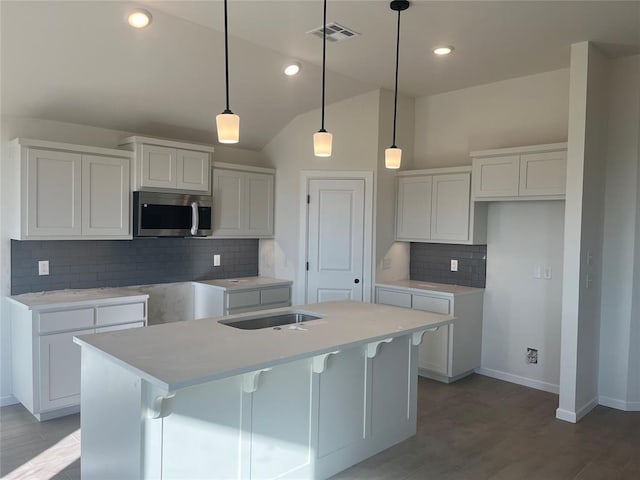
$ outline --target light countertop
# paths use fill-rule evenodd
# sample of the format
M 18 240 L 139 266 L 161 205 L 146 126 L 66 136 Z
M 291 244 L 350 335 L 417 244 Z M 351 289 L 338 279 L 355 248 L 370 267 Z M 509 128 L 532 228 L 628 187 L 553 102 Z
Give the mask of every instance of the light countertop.
M 228 290 L 239 290 L 250 289 L 273 286 L 288 286 L 292 284 L 292 280 L 285 280 L 262 276 L 255 276 L 251 277 L 244 277 L 228 279 L 204 280 L 193 282 Z
M 140 377 L 165 390 L 170 391 L 248 372 L 374 341 L 407 334 L 450 323 L 455 317 L 374 304 L 346 301 L 306 305 L 221 317 L 151 326 L 145 328 L 78 336 L 74 341 L 83 347 L 96 350 Z M 299 324 L 302 329 L 292 329 L 285 325 L 278 330 L 271 328 L 252 330 L 237 329 L 217 322 L 243 318 L 253 318 L 264 314 L 285 311 L 302 311 L 320 314 L 323 318 Z
M 30 310 L 42 310 L 52 308 L 61 308 L 79 306 L 85 304 L 89 304 L 93 305 L 111 303 L 112 301 L 125 299 L 134 301 L 138 299 L 142 301 L 146 300 L 149 296 L 134 289 L 124 288 L 94 288 L 92 289 L 72 289 L 49 291 L 23 294 L 7 297 L 10 300 L 21 306 Z
M 376 283 L 377 288 L 378 287 L 401 288 L 420 292 L 429 291 L 441 293 L 446 293 L 454 295 L 459 295 L 484 292 L 484 289 L 457 285 L 444 284 L 438 283 L 413 280 L 396 280 L 380 283 Z

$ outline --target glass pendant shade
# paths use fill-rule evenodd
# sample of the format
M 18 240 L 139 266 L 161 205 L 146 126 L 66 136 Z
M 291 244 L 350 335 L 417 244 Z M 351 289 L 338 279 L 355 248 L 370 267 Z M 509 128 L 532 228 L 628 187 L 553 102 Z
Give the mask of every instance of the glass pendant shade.
M 324 131 L 318 131 L 313 135 L 314 151 L 314 155 L 318 157 L 330 157 L 332 153 L 332 134 L 328 132 Z
M 396 169 L 400 168 L 401 162 L 402 153 L 402 149 L 395 147 L 392 147 L 385 149 L 385 167 L 388 169 Z
M 216 122 L 218 135 L 218 139 L 220 143 L 230 144 L 239 142 L 239 116 L 230 112 L 218 114 L 216 117 Z

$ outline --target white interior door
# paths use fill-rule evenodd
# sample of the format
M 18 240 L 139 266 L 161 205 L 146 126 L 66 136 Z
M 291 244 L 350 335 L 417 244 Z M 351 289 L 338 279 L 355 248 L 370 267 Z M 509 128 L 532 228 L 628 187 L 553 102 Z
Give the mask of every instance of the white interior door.
M 365 200 L 365 179 L 310 179 L 308 186 L 308 196 L 307 263 L 307 302 L 311 303 L 342 300 L 363 300 Z

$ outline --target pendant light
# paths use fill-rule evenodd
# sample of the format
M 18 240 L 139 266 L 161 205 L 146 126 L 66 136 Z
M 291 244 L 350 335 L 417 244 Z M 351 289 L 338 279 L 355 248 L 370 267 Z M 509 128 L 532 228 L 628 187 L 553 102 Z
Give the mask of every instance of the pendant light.
M 226 93 L 226 107 L 224 111 L 216 116 L 216 122 L 219 142 L 227 144 L 238 143 L 239 139 L 239 116 L 233 113 L 229 107 L 229 86 L 228 45 L 228 29 L 227 0 L 224 0 L 224 24 L 225 46 L 225 71 Z
M 326 22 L 327 0 L 324 0 L 323 25 L 323 50 L 322 73 L 322 110 L 321 129 L 313 135 L 314 149 L 314 155 L 318 157 L 330 157 L 332 152 L 332 134 L 326 131 L 324 122 L 325 118 L 325 86 L 326 64 Z
M 390 9 L 398 12 L 397 25 L 396 61 L 395 70 L 395 85 L 394 106 L 393 129 L 393 138 L 392 145 L 385 150 L 385 167 L 389 169 L 399 169 L 401 162 L 402 150 L 396 146 L 396 129 L 398 85 L 399 48 L 400 36 L 400 15 L 401 11 L 408 9 L 410 2 L 407 0 L 394 0 L 390 2 Z

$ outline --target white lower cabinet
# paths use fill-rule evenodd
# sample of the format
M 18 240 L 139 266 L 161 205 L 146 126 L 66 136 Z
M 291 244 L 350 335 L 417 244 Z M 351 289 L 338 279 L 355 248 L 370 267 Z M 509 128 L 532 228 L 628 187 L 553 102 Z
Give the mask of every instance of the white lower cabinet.
M 447 292 L 382 284 L 377 284 L 376 289 L 376 303 L 456 316 L 456 320 L 452 324 L 425 333 L 418 351 L 418 373 L 423 376 L 448 383 L 459 379 L 472 373 L 475 369 L 480 367 L 483 305 L 483 289 L 452 286 L 452 292 Z M 399 283 L 416 285 L 421 282 L 404 281 Z
M 11 302 L 13 389 L 14 396 L 39 420 L 46 420 L 79 411 L 80 401 L 81 348 L 72 341 L 75 336 L 132 328 L 143 327 L 147 322 L 147 295 L 124 299 L 101 300 L 100 304 L 83 303 L 62 308 L 51 305 L 44 305 L 37 309 L 27 309 L 24 305 Z
M 254 286 L 238 289 L 230 289 L 204 282 L 194 282 L 194 319 L 197 319 L 242 313 L 291 306 L 291 282 L 281 283 L 273 285 Z M 223 279 L 220 283 L 227 282 Z M 217 283 L 215 280 L 210 283 Z

